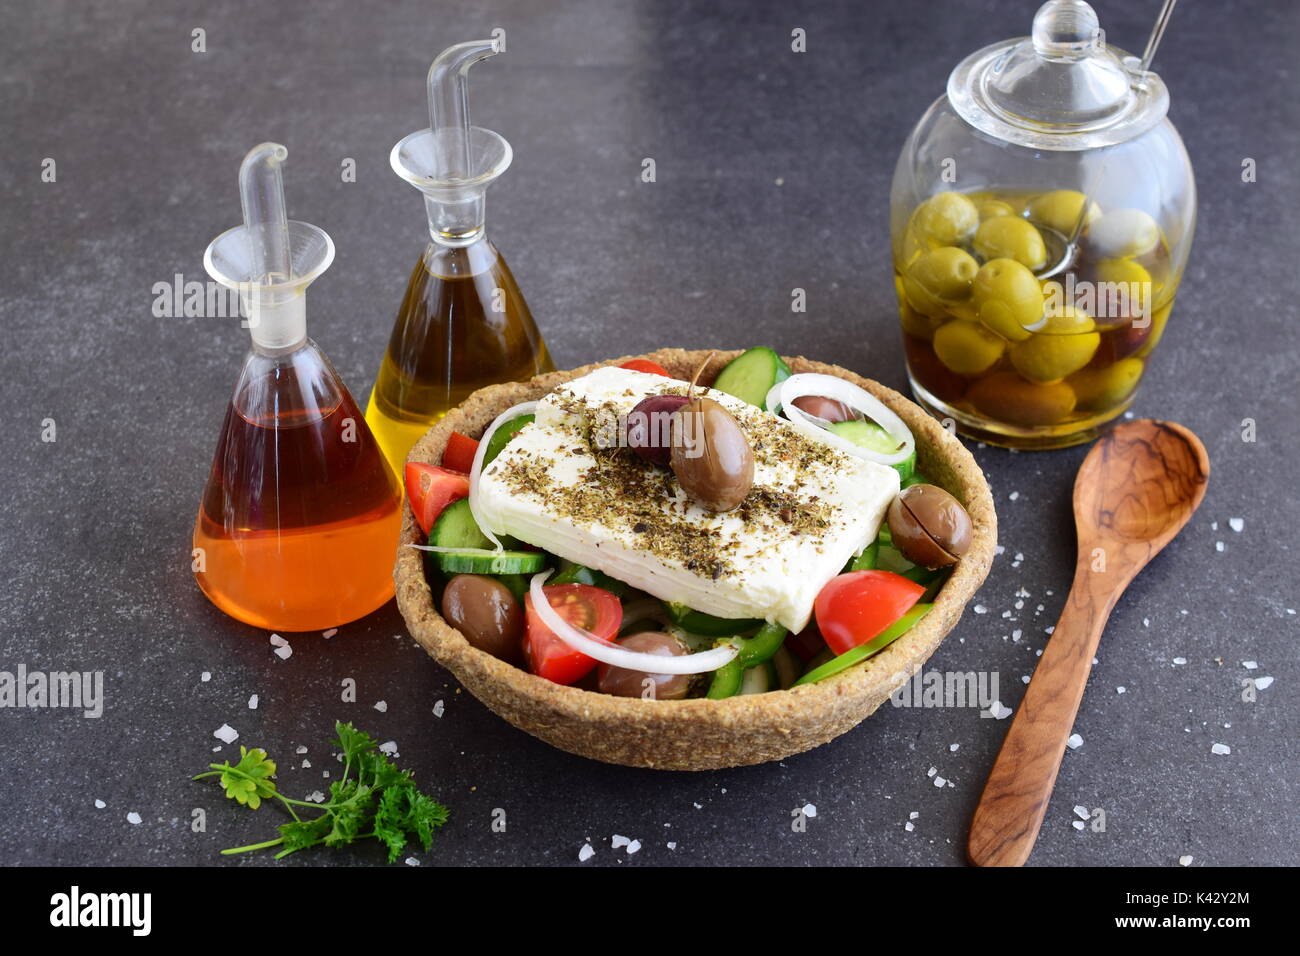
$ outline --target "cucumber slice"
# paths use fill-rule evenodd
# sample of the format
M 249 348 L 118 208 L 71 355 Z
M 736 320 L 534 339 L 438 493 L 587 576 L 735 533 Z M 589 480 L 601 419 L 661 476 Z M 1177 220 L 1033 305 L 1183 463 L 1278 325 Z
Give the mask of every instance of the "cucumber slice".
M 791 371 L 784 361 L 771 348 L 757 347 L 748 350 L 729 363 L 717 376 L 712 387 L 746 401 L 763 409 L 768 391 L 777 383 L 790 377 Z
M 488 574 L 528 574 L 540 571 L 546 563 L 546 554 L 539 552 L 508 550 L 515 541 L 507 536 L 500 537 L 507 550 L 496 552 L 492 543 L 477 525 L 470 508 L 468 499 L 460 499 L 446 507 L 429 532 L 428 543 L 433 546 L 458 550 L 443 552 L 427 552 L 430 562 L 445 574 L 465 573 Z M 487 550 L 492 554 L 478 554 L 473 552 Z
M 485 452 L 482 466 L 484 468 L 498 456 L 517 431 L 536 420 L 533 414 L 525 414 L 505 422 L 494 432 Z
M 674 624 L 691 633 L 715 637 L 725 637 L 755 630 L 765 623 L 762 619 L 728 619 L 717 617 L 696 611 L 681 603 L 669 602 L 667 606 L 668 613 Z
M 867 449 L 884 454 L 889 454 L 898 450 L 899 442 L 891 436 L 877 423 L 865 420 L 856 419 L 829 424 L 828 430 L 853 443 Z M 901 481 L 907 481 L 914 474 L 916 458 L 914 446 L 912 452 L 906 460 L 892 466 L 899 472 Z
M 434 552 L 439 566 L 444 574 L 527 575 L 541 571 L 545 564 L 545 554 L 538 552 L 506 550 L 487 554 L 476 552 Z

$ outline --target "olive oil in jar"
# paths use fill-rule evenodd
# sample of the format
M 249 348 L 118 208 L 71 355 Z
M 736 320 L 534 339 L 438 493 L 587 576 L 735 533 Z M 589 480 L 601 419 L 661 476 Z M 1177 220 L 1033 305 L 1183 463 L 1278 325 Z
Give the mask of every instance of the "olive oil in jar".
M 401 475 L 407 452 L 431 425 L 481 386 L 526 378 L 555 369 L 548 351 L 508 265 L 490 241 L 483 238 L 466 247 L 450 247 L 431 242 L 411 275 L 366 412 L 366 419 L 396 474 Z
M 428 74 L 429 128 L 411 133 L 395 145 L 389 158 L 394 171 L 424 195 L 430 239 L 410 277 L 365 416 L 396 475 L 402 476 L 409 449 L 437 420 L 479 388 L 492 384 L 525 379 L 555 368 L 508 265 L 485 233 L 485 189 L 507 169 L 514 153 L 504 138 L 490 130 L 470 125 L 466 76 L 473 65 L 502 51 L 493 39 L 454 44 L 435 57 Z

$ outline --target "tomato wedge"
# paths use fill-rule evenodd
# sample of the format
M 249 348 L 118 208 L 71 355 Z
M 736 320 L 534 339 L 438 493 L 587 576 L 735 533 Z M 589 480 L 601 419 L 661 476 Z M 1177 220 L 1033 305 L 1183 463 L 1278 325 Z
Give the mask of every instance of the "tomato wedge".
M 864 570 L 839 575 L 826 584 L 815 599 L 815 615 L 818 628 L 827 644 L 837 656 L 874 638 L 896 621 L 916 603 L 925 592 L 925 587 L 892 572 L 877 570 Z
M 526 629 L 524 652 L 528 668 L 532 673 L 560 684 L 573 684 L 592 671 L 599 662 L 572 648 L 551 630 L 535 612 L 531 593 L 525 597 Z M 613 640 L 622 622 L 622 606 L 614 594 L 598 587 L 580 584 L 564 584 L 542 588 L 550 604 L 567 622 L 603 640 Z
M 625 369 L 633 370 L 646 373 L 660 375 L 666 377 L 671 377 L 667 371 L 661 366 L 656 363 L 643 359 L 633 359 L 620 365 L 619 367 Z
M 444 468 L 468 474 L 472 469 L 479 442 L 458 432 L 453 432 L 449 437 L 443 453 L 442 464 Z
M 408 462 L 405 467 L 405 481 L 408 498 L 415 516 L 422 530 L 427 534 L 438 516 L 451 502 L 469 496 L 468 475 L 437 466 L 413 462 Z

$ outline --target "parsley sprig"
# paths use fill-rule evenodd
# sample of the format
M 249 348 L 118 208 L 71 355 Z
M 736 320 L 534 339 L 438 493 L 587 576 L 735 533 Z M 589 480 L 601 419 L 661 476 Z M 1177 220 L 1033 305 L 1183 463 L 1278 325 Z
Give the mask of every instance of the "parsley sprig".
M 209 771 L 194 776 L 195 780 L 217 775 L 227 797 L 256 810 L 265 798 L 279 800 L 293 820 L 279 826 L 279 838 L 255 844 L 223 850 L 224 855 L 281 847 L 275 859 L 314 846 L 337 847 L 372 838 L 387 846 L 389 863 L 396 861 L 409 841 L 415 841 L 427 851 L 431 847 L 434 831 L 447 822 L 448 809 L 417 789 L 411 772 L 400 769 L 380 750 L 376 740 L 348 723 L 336 722 L 334 743 L 341 749 L 344 767 L 341 778 L 330 785 L 330 799 L 323 803 L 296 800 L 283 796 L 273 783 L 277 767 L 264 750 L 240 748 L 240 760 L 236 763 L 211 764 Z M 319 815 L 299 815 L 297 808 L 320 811 Z

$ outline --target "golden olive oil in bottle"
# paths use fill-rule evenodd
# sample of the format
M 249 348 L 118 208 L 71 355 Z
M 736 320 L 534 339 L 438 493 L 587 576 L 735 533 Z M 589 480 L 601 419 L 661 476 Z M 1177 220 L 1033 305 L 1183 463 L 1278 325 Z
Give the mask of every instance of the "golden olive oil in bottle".
M 394 146 L 390 160 L 396 173 L 424 193 L 430 237 L 408 283 L 365 416 L 394 471 L 402 476 L 408 451 L 433 423 L 479 388 L 490 384 L 526 379 L 555 367 L 509 267 L 485 232 L 484 196 L 487 186 L 504 172 L 513 157 L 509 144 L 496 132 L 469 125 L 466 78 L 471 65 L 500 51 L 493 40 L 459 43 L 440 53 L 429 70 L 430 127 L 411 134 Z

